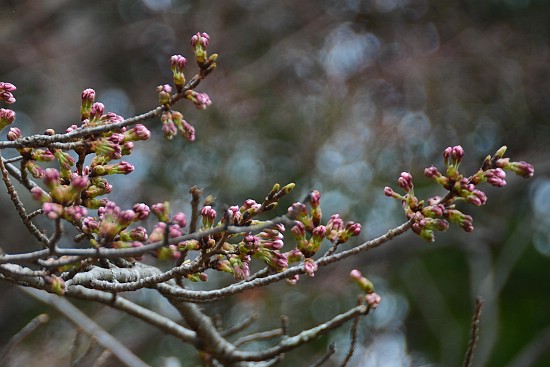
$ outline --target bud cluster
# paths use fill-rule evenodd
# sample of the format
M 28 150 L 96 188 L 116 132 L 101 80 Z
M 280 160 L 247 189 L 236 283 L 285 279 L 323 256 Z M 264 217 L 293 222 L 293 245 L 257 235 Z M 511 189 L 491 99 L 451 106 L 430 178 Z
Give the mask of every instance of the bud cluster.
M 361 224 L 350 221 L 345 223 L 338 214 L 332 215 L 326 225 L 321 224 L 322 216 L 322 212 L 320 206 L 321 195 L 316 189 L 308 194 L 308 200 L 311 206 L 309 213 L 306 205 L 302 203 L 294 203 L 288 210 L 288 216 L 295 219 L 295 225 L 291 228 L 291 232 L 296 242 L 296 249 L 289 254 L 294 262 L 299 261 L 304 258 L 304 268 L 311 277 L 316 269 L 316 265 L 311 258 L 320 250 L 323 240 L 327 239 L 335 246 L 347 242 L 351 237 L 359 235 L 361 230 Z M 311 268 L 315 265 L 315 269 Z
M 476 187 L 480 184 L 486 182 L 495 187 L 502 187 L 506 185 L 506 175 L 505 170 L 509 170 L 525 178 L 533 177 L 534 171 L 533 166 L 525 162 L 510 162 L 509 158 L 503 157 L 507 147 L 500 148 L 493 157 L 487 156 L 480 169 L 472 176 L 466 177 L 460 172 L 459 167 L 465 152 L 461 146 L 447 147 L 443 155 L 446 168 L 444 175 L 434 166 L 426 168 L 424 172 L 427 177 L 432 179 L 448 191 L 444 198 L 436 197 L 429 198 L 426 205 L 424 201 L 420 201 L 414 194 L 412 176 L 404 171 L 398 179 L 398 185 L 406 192 L 403 196 L 389 187 L 384 188 L 385 195 L 401 201 L 407 218 L 412 221 L 412 230 L 421 237 L 432 243 L 435 239 L 434 231 L 446 231 L 449 226 L 449 221 L 455 223 L 465 231 L 470 232 L 474 230 L 472 217 L 456 209 L 456 202 L 463 201 L 478 206 L 484 205 L 487 200 L 487 195 Z
M 0 82 L 0 98 L 4 103 L 9 104 L 13 104 L 16 100 L 12 93 L 14 91 L 17 89 L 13 84 L 5 82 Z M 14 111 L 9 109 L 0 108 L 0 130 L 4 129 L 6 126 L 11 125 L 14 121 L 16 116 Z
M 197 109 L 204 110 L 212 104 L 210 97 L 205 93 L 198 92 L 194 90 L 194 86 L 186 86 L 186 78 L 184 72 L 187 65 L 187 59 L 181 55 L 174 55 L 170 57 L 170 65 L 173 76 L 173 81 L 177 94 L 173 95 L 172 88 L 169 84 L 159 85 L 156 89 L 160 103 L 164 108 L 161 118 L 163 134 L 167 140 L 171 140 L 178 132 L 190 142 L 195 141 L 195 130 L 193 126 L 183 119 L 183 115 L 179 112 L 171 110 L 170 105 L 172 101 L 182 97 L 192 102 Z M 216 60 L 218 55 L 214 54 L 208 57 L 207 53 L 207 49 L 210 37 L 207 33 L 198 33 L 191 38 L 191 43 L 199 69 L 199 80 L 203 78 L 216 68 Z
M 79 227 L 83 233 L 98 246 L 123 247 L 134 241 L 147 241 L 147 233 L 141 228 L 127 232 L 125 228 L 135 220 L 145 219 L 146 215 L 131 215 L 130 211 L 121 211 L 113 202 L 100 197 L 111 193 L 113 187 L 108 180 L 108 175 L 129 174 L 135 169 L 133 165 L 121 159 L 133 152 L 135 142 L 149 139 L 151 132 L 143 125 L 138 123 L 131 127 L 120 127 L 103 130 L 95 134 L 84 134 L 68 141 L 72 149 L 30 147 L 21 145 L 17 149 L 21 157 L 22 179 L 28 182 L 27 174 L 44 180 L 44 188 L 28 184 L 33 197 L 42 204 L 42 210 L 47 217 L 55 220 L 64 219 Z M 208 56 L 206 51 L 210 37 L 205 33 L 199 33 L 192 38 L 192 45 L 200 70 L 193 83 L 187 86 L 184 71 L 188 61 L 182 55 L 174 55 L 170 59 L 174 85 L 180 96 L 172 95 L 172 86 L 165 84 L 157 88 L 159 101 L 164 107 L 161 117 L 165 137 L 170 139 L 178 132 L 189 141 L 195 141 L 195 129 L 184 120 L 180 112 L 170 110 L 170 102 L 184 98 L 190 100 L 197 108 L 204 109 L 210 105 L 211 101 L 208 95 L 193 90 L 199 81 L 215 69 L 217 55 Z M 114 113 L 105 111 L 105 106 L 96 100 L 96 93 L 94 89 L 88 88 L 81 92 L 80 125 L 73 124 L 65 131 L 68 133 L 123 122 L 124 118 Z M 3 102 L 10 104 L 15 102 L 13 92 L 17 89 L 12 83 L 0 82 L 0 95 Z M 163 225 L 169 235 L 178 233 L 173 225 L 166 226 L 167 220 L 162 220 L 152 233 L 153 240 L 165 237 Z M 15 119 L 15 113 L 11 110 L 1 108 L 0 113 L 0 129 L 12 124 Z M 19 128 L 11 127 L 7 135 L 8 141 L 16 141 L 23 137 Z M 88 209 L 106 210 L 105 215 L 101 215 L 97 218 L 87 217 Z M 43 162 L 57 161 L 58 168 L 42 168 Z M 54 135 L 55 131 L 48 129 L 44 135 Z

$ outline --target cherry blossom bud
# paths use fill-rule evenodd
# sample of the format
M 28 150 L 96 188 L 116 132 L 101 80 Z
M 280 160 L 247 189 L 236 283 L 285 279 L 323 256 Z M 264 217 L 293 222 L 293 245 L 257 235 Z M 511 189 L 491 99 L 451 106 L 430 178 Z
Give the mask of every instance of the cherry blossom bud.
M 0 91 L 3 92 L 7 91 L 8 92 L 12 92 L 16 90 L 17 89 L 16 86 L 11 83 L 7 82 L 0 82 Z
M 189 100 L 194 104 L 197 109 L 204 110 L 209 106 L 212 104 L 212 103 L 209 97 L 206 93 L 200 93 L 193 90 L 188 90 L 185 94 L 185 98 Z
M 534 173 L 534 167 L 530 164 L 526 162 L 522 161 L 518 162 L 514 162 L 510 163 L 509 168 L 511 171 L 525 178 L 529 178 L 533 177 Z
M 198 32 L 198 33 L 194 35 L 191 39 L 191 44 L 197 61 L 200 66 L 205 63 L 207 59 L 207 54 L 206 50 L 210 39 L 210 36 L 206 33 L 202 33 Z
M 289 217 L 296 219 L 304 224 L 306 230 L 311 231 L 314 227 L 311 219 L 308 215 L 306 206 L 302 203 L 297 202 L 293 204 L 289 207 L 288 212 Z
M 90 114 L 90 120 L 101 120 L 99 119 L 103 116 L 105 107 L 104 106 L 103 104 L 99 102 L 95 102 L 91 107 Z
M 216 212 L 211 206 L 207 205 L 202 208 L 201 213 L 203 225 L 207 228 L 208 228 L 212 227 L 217 214 Z
M 180 55 L 173 55 L 170 59 L 171 69 L 173 73 L 174 84 L 180 92 L 185 83 L 184 69 L 187 62 L 186 58 Z
M 386 186 L 384 189 L 384 192 L 385 196 L 392 197 L 398 199 L 403 199 L 403 196 L 397 193 L 392 189 L 390 187 Z
M 45 202 L 42 206 L 44 213 L 48 218 L 52 219 L 56 219 L 60 218 L 63 214 L 63 210 L 64 210 L 63 206 L 60 204 L 55 203 Z
M 121 155 L 124 156 L 130 155 L 133 151 L 134 145 L 134 143 L 130 141 L 128 141 L 124 143 L 121 146 Z
M 451 155 L 451 159 L 456 162 L 457 166 L 461 162 L 464 155 L 464 151 L 462 147 L 459 144 L 458 146 L 454 146 L 452 149 Z
M 494 158 L 497 159 L 503 158 L 504 155 L 507 149 L 507 147 L 505 146 L 503 146 L 495 153 Z
M 254 251 L 257 250 L 260 244 L 260 240 L 258 237 L 251 234 L 249 234 L 245 236 L 243 240 L 243 244 L 245 248 L 248 252 L 250 250 Z
M 353 269 L 350 273 L 350 277 L 354 280 L 356 281 L 362 291 L 366 293 L 370 293 L 374 292 L 374 286 L 372 282 L 362 275 L 360 271 L 356 269 Z
M 169 111 L 164 111 L 161 116 L 161 120 L 163 124 L 162 128 L 163 134 L 166 139 L 171 140 L 177 133 L 177 128 L 172 118 L 172 113 Z
M 181 126 L 179 129 L 180 133 L 190 142 L 193 142 L 195 139 L 195 128 L 185 120 L 181 120 Z
M 3 101 L 7 104 L 11 104 L 15 103 L 16 100 L 11 92 L 15 91 L 16 89 L 15 85 L 12 84 L 7 82 L 0 82 L 0 96 Z
M 171 95 L 172 89 L 171 85 L 165 84 L 164 85 L 160 85 L 156 87 L 156 90 L 158 94 L 159 99 L 159 103 L 162 105 L 166 105 L 169 103 Z
M 31 158 L 33 160 L 41 162 L 49 162 L 56 158 L 54 157 L 53 153 L 50 150 L 46 149 L 36 149 L 32 151 Z
M 111 169 L 109 171 L 110 174 L 122 174 L 126 175 L 134 171 L 134 166 L 128 162 L 122 161 L 112 166 L 111 165 Z
M 84 207 L 76 205 L 77 206 L 73 205 L 71 206 L 65 207 L 64 212 L 64 217 L 69 221 L 75 223 L 79 223 L 83 217 L 84 218 L 87 214 L 87 209 Z
M 433 204 L 435 205 L 430 205 L 423 208 L 422 210 L 422 214 L 428 217 L 434 218 L 441 217 L 443 214 L 445 208 L 444 205 L 440 204 Z
M 53 168 L 47 168 L 44 173 L 44 182 L 48 188 L 52 189 L 57 186 L 61 184 L 60 174 L 59 171 Z
M 151 208 L 153 212 L 157 217 L 159 221 L 164 222 L 168 222 L 169 220 L 169 205 L 170 204 L 168 202 L 153 204 Z
M 412 176 L 410 173 L 406 172 L 402 172 L 397 182 L 400 187 L 406 192 L 408 192 L 412 190 L 414 186 L 412 180 Z
M 145 242 L 148 238 L 146 229 L 141 226 L 137 226 L 139 227 L 134 228 L 130 231 L 127 234 L 130 240 L 142 242 Z
M 124 134 L 124 140 L 127 141 L 131 141 L 146 140 L 150 138 L 151 134 L 150 132 L 144 125 L 140 124 L 136 124 L 132 129 L 127 130 Z
M 21 131 L 20 129 L 16 127 L 11 127 L 13 128 L 10 128 L 7 135 L 7 139 L 10 141 L 14 141 L 21 137 L 22 136 Z
M 327 238 L 331 241 L 335 241 L 338 237 L 339 232 L 344 229 L 344 223 L 342 219 L 340 218 L 339 214 L 333 214 L 327 223 L 326 227 L 327 231 Z
M 70 154 L 59 149 L 56 149 L 53 153 L 55 157 L 58 161 L 60 166 L 61 174 L 62 177 L 66 177 L 70 175 L 72 166 L 76 163 L 74 158 L 70 156 Z
M 365 300 L 369 308 L 373 309 L 377 308 L 381 301 L 381 297 L 376 293 L 373 292 L 366 295 L 365 296 Z
M 40 187 L 36 186 L 31 189 L 30 192 L 33 199 L 43 203 L 51 201 L 51 197 L 43 190 Z
M 445 215 L 450 221 L 459 225 L 464 231 L 468 232 L 472 232 L 474 228 L 473 225 L 473 218 L 470 216 L 465 214 L 458 210 L 454 209 L 448 209 L 445 213 Z
M 95 98 L 95 91 L 92 89 L 86 89 L 82 92 L 81 97 L 82 101 L 81 108 L 80 113 L 81 111 L 81 120 L 83 121 L 90 118 L 90 113 L 93 102 L 94 104 Z
M 187 219 L 184 213 L 180 212 L 178 212 L 173 216 L 172 221 L 178 225 L 182 228 L 186 226 L 187 222 Z
M 357 236 L 360 234 L 361 230 L 361 225 L 352 221 L 346 223 L 345 228 L 344 230 L 339 232 L 338 237 L 338 241 L 341 243 L 347 242 L 352 236 Z
M 117 221 L 120 226 L 125 228 L 133 222 L 135 221 L 137 217 L 135 212 L 132 210 L 123 210 L 118 216 Z
M 314 277 L 315 274 L 314 273 L 318 268 L 317 264 L 315 262 L 312 258 L 306 258 L 304 261 L 303 268 L 304 266 L 304 270 L 308 276 L 313 277 Z
M 484 172 L 484 176 L 488 183 L 496 187 L 502 187 L 506 185 L 506 181 L 504 179 L 506 178 L 506 174 L 503 169 L 499 168 L 494 168 L 496 169 L 490 169 Z
M 65 292 L 65 281 L 61 278 L 55 275 L 53 275 L 45 277 L 46 282 L 50 284 L 50 288 L 51 292 L 60 296 L 62 296 Z
M 7 109 L 0 108 L 0 130 L 4 129 L 7 126 L 13 123 L 14 120 L 16 115 L 14 111 Z
M 299 280 L 299 275 L 298 274 L 291 276 L 292 277 L 286 279 L 287 283 L 290 285 L 295 285 Z
M 476 189 L 472 191 L 472 192 L 467 198 L 466 200 L 471 203 L 477 206 L 480 206 L 485 204 L 487 200 L 487 197 L 485 193 L 480 190 Z
M 237 225 L 239 222 L 242 216 L 242 214 L 240 211 L 238 206 L 232 206 L 227 209 L 228 214 L 229 224 Z

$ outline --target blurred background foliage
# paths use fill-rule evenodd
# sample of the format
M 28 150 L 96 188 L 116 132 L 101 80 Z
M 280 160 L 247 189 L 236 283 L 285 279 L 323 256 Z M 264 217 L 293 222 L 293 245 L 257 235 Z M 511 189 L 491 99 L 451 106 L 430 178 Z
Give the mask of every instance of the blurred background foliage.
M 191 144 L 181 139 L 163 142 L 159 121 L 148 122 L 155 135 L 150 143 L 139 145 L 130 160 L 137 168 L 130 178 L 122 176 L 113 197 L 125 207 L 142 200 L 148 204 L 169 199 L 175 209 L 189 210 L 189 188 L 196 184 L 217 198 L 217 205 L 242 203 L 247 197 L 261 200 L 275 182 L 297 182 L 292 200 L 300 200 L 311 188 L 321 190 L 324 215 L 336 213 L 363 224 L 362 240 L 369 239 L 404 221 L 398 204 L 382 195 L 384 186 L 393 184 L 401 171 L 411 171 L 419 191 L 428 196 L 442 193 L 422 176 L 424 167 L 441 164 L 444 147 L 460 144 L 466 149 L 464 169 L 472 173 L 486 155 L 507 144 L 510 158 L 532 162 L 537 172 L 533 181 L 510 176 L 506 189 L 488 189 L 489 201 L 484 208 L 468 208 L 477 230 L 467 234 L 453 227 L 430 245 L 410 233 L 385 246 L 319 272 L 314 279 L 303 279 L 295 288 L 282 284 L 240 295 L 207 307 L 230 325 L 252 311 L 261 315 L 253 330 L 259 331 L 278 326 L 280 313 L 289 316 L 291 333 L 320 322 L 354 304 L 357 291 L 346 277 L 355 266 L 372 279 L 384 300 L 377 311 L 360 323 L 359 341 L 351 366 L 456 366 L 462 362 L 476 295 L 486 299 L 475 366 L 550 366 L 550 180 L 549 176 L 550 98 L 550 3 L 544 0 L 406 0 L 200 1 L 153 0 L 43 1 L 1 0 L 0 5 L 0 79 L 17 85 L 16 124 L 26 135 L 50 128 L 61 131 L 79 119 L 80 92 L 93 87 L 108 110 L 127 117 L 150 110 L 158 102 L 153 88 L 170 81 L 169 56 L 178 53 L 191 58 L 190 36 L 198 31 L 211 34 L 210 52 L 220 53 L 218 69 L 197 88 L 208 93 L 214 103 L 208 111 L 196 111 L 190 103 L 175 106 L 197 130 L 197 141 Z M 108 308 L 77 304 L 152 365 L 191 366 L 199 364 L 178 341 Z M 19 348 L 9 361 L 15 366 L 68 363 L 77 330 L 61 317 L 56 317 Z M 2 284 L 0 307 L 0 343 L 4 343 L 44 307 L 10 285 Z M 282 365 L 310 365 L 334 342 L 338 351 L 332 360 L 336 366 L 347 350 L 350 335 L 348 326 L 298 351 L 289 353 Z M 0 245 L 7 253 L 35 246 L 2 194 Z M 151 292 L 146 292 L 135 299 L 177 319 L 177 315 Z M 231 281 L 221 276 L 219 285 Z

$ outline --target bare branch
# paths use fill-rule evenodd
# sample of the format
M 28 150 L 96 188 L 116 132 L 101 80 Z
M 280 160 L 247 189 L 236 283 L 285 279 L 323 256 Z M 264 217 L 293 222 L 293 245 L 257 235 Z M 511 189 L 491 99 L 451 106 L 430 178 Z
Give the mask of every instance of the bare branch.
M 23 223 L 27 228 L 31 234 L 46 246 L 48 245 L 48 239 L 32 222 L 28 217 L 25 209 L 17 193 L 10 180 L 8 171 L 2 159 L 0 159 L 0 169 L 2 173 L 2 178 L 7 189 L 11 200 L 15 207 Z
M 15 347 L 19 344 L 29 335 L 41 325 L 49 321 L 49 316 L 44 313 L 35 317 L 16 334 L 14 335 L 4 347 L 0 353 L 0 363 L 4 363 L 13 349 Z
M 220 335 L 221 334 L 224 337 L 230 336 L 235 334 L 247 328 L 258 319 L 258 314 L 254 313 L 253 313 L 247 317 L 243 320 L 231 327 L 225 330 L 221 331 Z
M 463 364 L 463 367 L 471 367 L 473 362 L 473 357 L 479 336 L 479 324 L 482 310 L 484 302 L 483 298 L 477 296 L 476 303 L 476 307 L 472 321 L 471 326 L 470 333 L 470 337 L 465 357 Z
M 69 302 L 63 298 L 45 293 L 31 288 L 20 288 L 25 292 L 35 298 L 53 307 L 63 314 L 69 320 L 88 334 L 95 337 L 100 345 L 107 349 L 123 364 L 129 367 L 145 367 L 149 366 L 136 356 L 115 338 L 108 333 Z

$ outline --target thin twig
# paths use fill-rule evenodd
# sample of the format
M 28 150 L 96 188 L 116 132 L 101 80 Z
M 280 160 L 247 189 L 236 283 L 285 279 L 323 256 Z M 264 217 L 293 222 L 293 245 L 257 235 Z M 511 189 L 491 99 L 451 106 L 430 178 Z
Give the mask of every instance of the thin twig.
M 354 318 L 353 324 L 351 330 L 351 340 L 349 348 L 345 358 L 342 363 L 340 367 L 345 367 L 348 363 L 353 355 L 355 348 L 355 347 L 357 340 L 357 335 L 359 319 L 359 316 L 358 316 Z M 360 305 L 362 302 L 362 298 L 360 295 L 358 298 L 358 304 Z
M 148 365 L 140 359 L 115 338 L 74 306 L 70 302 L 64 298 L 46 293 L 42 291 L 31 288 L 20 288 L 25 292 L 35 298 L 51 306 L 60 312 L 61 314 L 88 334 L 95 337 L 100 345 L 105 348 L 110 350 L 115 357 L 124 365 L 131 367 L 148 367 Z
M 8 357 L 13 348 L 20 344 L 24 339 L 39 327 L 39 326 L 48 322 L 49 318 L 47 314 L 43 313 L 35 317 L 16 334 L 14 335 L 4 347 L 0 353 L 0 364 L 3 364 Z
M 256 341 L 272 339 L 278 336 L 283 335 L 283 331 L 280 327 L 276 329 L 270 330 L 247 335 L 240 338 L 236 340 L 233 344 L 238 347 L 247 343 L 256 342 Z
M 470 337 L 465 357 L 463 364 L 463 367 L 471 367 L 473 362 L 473 357 L 477 344 L 479 337 L 479 326 L 481 314 L 484 303 L 483 297 L 476 297 L 476 308 L 473 317 L 471 325 L 470 333 Z
M 258 318 L 258 314 L 256 313 L 252 313 L 247 317 L 243 320 L 229 328 L 220 332 L 220 334 L 224 337 L 230 336 L 235 334 L 247 328 L 255 322 Z
M 27 228 L 31 234 L 46 246 L 48 245 L 48 239 L 30 220 L 27 215 L 25 208 L 22 203 L 13 185 L 10 180 L 8 171 L 5 166 L 3 161 L 4 160 L 0 159 L 0 169 L 2 173 L 2 178 L 6 187 L 11 200 L 15 207 L 23 223 Z M 1 152 L 0 157 L 1 158 Z
M 190 189 L 189 193 L 190 192 L 192 197 L 191 204 L 191 212 L 190 229 L 190 233 L 192 233 L 196 231 L 199 214 L 198 213 L 198 207 L 200 203 L 200 199 L 202 192 L 202 190 L 196 186 L 194 186 Z
M 330 357 L 335 353 L 336 349 L 334 343 L 331 343 L 329 346 L 327 351 L 323 357 L 318 361 L 314 364 L 313 363 L 312 367 L 320 367 L 329 360 Z

